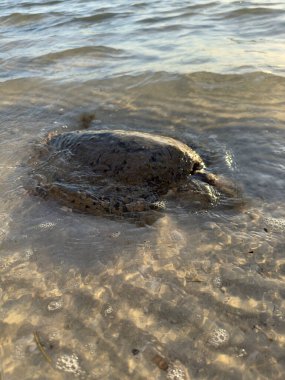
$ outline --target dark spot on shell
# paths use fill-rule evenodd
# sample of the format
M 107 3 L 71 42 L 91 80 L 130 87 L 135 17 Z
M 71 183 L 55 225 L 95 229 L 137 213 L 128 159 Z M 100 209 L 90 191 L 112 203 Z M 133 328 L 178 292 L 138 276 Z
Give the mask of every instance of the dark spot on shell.
M 132 349 L 132 354 L 135 356 L 139 354 L 141 352 L 137 349 Z

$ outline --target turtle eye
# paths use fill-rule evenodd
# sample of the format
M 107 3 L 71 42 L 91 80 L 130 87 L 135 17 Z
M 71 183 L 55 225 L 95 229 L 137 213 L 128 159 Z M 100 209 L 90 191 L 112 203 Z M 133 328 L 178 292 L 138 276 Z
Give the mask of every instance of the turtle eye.
M 203 165 L 199 162 L 195 162 L 192 169 L 191 174 L 193 174 L 198 171 L 202 169 L 203 169 Z

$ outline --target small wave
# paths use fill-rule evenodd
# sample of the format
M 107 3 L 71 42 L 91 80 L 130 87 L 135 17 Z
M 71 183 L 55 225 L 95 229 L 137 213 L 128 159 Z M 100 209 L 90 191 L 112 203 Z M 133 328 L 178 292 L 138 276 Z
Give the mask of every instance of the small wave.
M 47 15 L 43 13 L 27 14 L 21 13 L 16 12 L 18 13 L 13 13 L 7 16 L 1 17 L 0 20 L 1 23 L 11 25 L 16 25 L 29 24 L 29 23 L 38 21 L 44 19 Z
M 210 8 L 211 7 L 220 6 L 220 2 L 214 1 L 213 2 L 209 2 L 200 4 L 193 4 L 186 7 L 186 9 L 190 10 Z
M 119 57 L 125 55 L 125 51 L 121 49 L 117 49 L 109 47 L 103 46 L 83 46 L 85 47 L 80 47 L 68 49 L 43 55 L 36 58 L 32 61 L 39 63 L 40 62 L 42 63 L 48 61 L 53 61 L 62 59 L 66 59 L 81 56 L 88 56 L 92 55 L 98 58 Z
M 141 28 L 140 27 L 140 32 L 147 33 L 153 32 L 154 33 L 160 33 L 165 32 L 178 31 L 183 29 L 183 26 L 178 24 L 169 24 L 171 25 L 160 26 L 156 27 L 148 26 Z
M 137 22 L 143 24 L 148 24 L 152 25 L 155 24 L 168 22 L 172 20 L 178 20 L 182 18 L 180 17 L 184 17 L 184 14 L 174 14 L 176 15 L 162 16 L 164 17 L 160 16 L 147 17 L 142 19 Z M 190 14 L 187 14 L 188 17 L 196 15 L 193 13 Z
M 56 27 L 57 26 L 64 26 L 72 24 L 78 24 L 76 23 L 83 24 L 98 24 L 102 23 L 106 21 L 109 21 L 116 18 L 123 17 L 128 17 L 131 12 L 126 12 L 122 13 L 116 12 L 98 12 L 98 13 L 86 16 L 80 17 L 74 17 L 68 20 L 61 22 L 57 23 Z
M 37 7 L 42 6 L 47 7 L 45 6 L 56 5 L 62 3 L 62 0 L 49 0 L 51 1 L 39 2 L 26 2 L 21 4 L 21 7 L 26 8 Z
M 143 8 L 148 6 L 148 3 L 144 2 L 140 2 L 132 4 L 131 3 L 131 7 L 136 8 Z
M 88 23 L 94 23 L 102 22 L 109 19 L 113 18 L 119 15 L 118 13 L 108 12 L 103 12 L 105 13 L 100 13 L 88 16 L 82 17 L 75 17 L 73 21 L 85 22 Z
M 220 20 L 220 18 L 227 19 L 245 18 L 258 17 L 264 17 L 277 15 L 284 14 L 284 11 L 280 9 L 265 8 L 261 7 L 256 7 L 258 8 L 243 8 L 227 12 L 223 12 L 216 15 Z

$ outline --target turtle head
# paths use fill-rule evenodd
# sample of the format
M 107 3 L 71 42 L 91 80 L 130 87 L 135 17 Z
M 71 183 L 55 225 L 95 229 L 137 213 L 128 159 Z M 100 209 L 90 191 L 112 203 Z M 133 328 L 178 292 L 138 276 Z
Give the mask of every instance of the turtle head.
M 197 170 L 193 175 L 193 179 L 196 179 L 208 184 L 213 187 L 217 189 L 219 192 L 228 197 L 234 198 L 238 196 L 240 194 L 241 190 L 237 185 L 237 184 L 221 175 L 216 175 L 203 169 L 201 170 Z

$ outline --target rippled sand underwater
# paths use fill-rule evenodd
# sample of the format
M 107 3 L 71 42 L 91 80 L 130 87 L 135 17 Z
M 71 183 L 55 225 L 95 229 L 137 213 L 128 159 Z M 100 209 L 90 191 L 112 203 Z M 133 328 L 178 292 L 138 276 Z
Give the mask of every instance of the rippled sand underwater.
M 0 83 L 0 380 L 60 379 L 153 380 L 215 379 L 220 380 L 283 379 L 285 371 L 285 264 L 284 251 L 285 217 L 284 196 L 285 180 L 284 171 L 285 154 L 284 3 L 275 1 L 150 1 L 77 1 L 45 0 L 2 0 L 0 6 L 1 40 Z M 129 220 L 95 217 L 74 212 L 67 207 L 29 195 L 22 185 L 30 179 L 27 163 L 35 148 L 49 132 L 78 129 L 82 115 L 96 114 L 90 128 L 136 130 L 170 136 L 189 144 L 199 152 L 213 172 L 223 174 L 242 188 L 243 207 L 229 208 L 223 203 L 214 207 L 203 207 L 186 197 L 168 199 L 165 211 L 153 225 L 141 227 Z
M 285 89 L 284 78 L 259 73 L 240 76 L 226 76 L 202 73 L 185 76 L 162 73 L 87 82 L 76 86 L 29 80 L 18 81 L 16 86 L 1 84 L 6 96 L 2 111 L 5 127 L 2 131 L 1 168 L 1 338 L 2 378 L 7 379 L 207 379 L 257 379 L 282 378 L 284 373 L 285 309 L 284 301 L 284 281 L 285 271 L 284 248 L 285 212 L 283 199 L 284 179 L 283 173 L 285 132 L 284 127 L 285 115 L 279 105 Z M 187 199 L 169 200 L 165 214 L 152 226 L 139 227 L 134 223 L 76 213 L 55 203 L 30 196 L 23 188 L 23 180 L 28 176 L 27 160 L 36 143 L 50 131 L 75 129 L 81 114 L 88 111 L 97 114 L 92 129 L 110 128 L 139 129 L 171 136 L 188 141 L 205 157 L 211 169 L 229 176 L 243 187 L 245 206 L 240 210 L 215 207 L 210 209 L 196 208 Z

